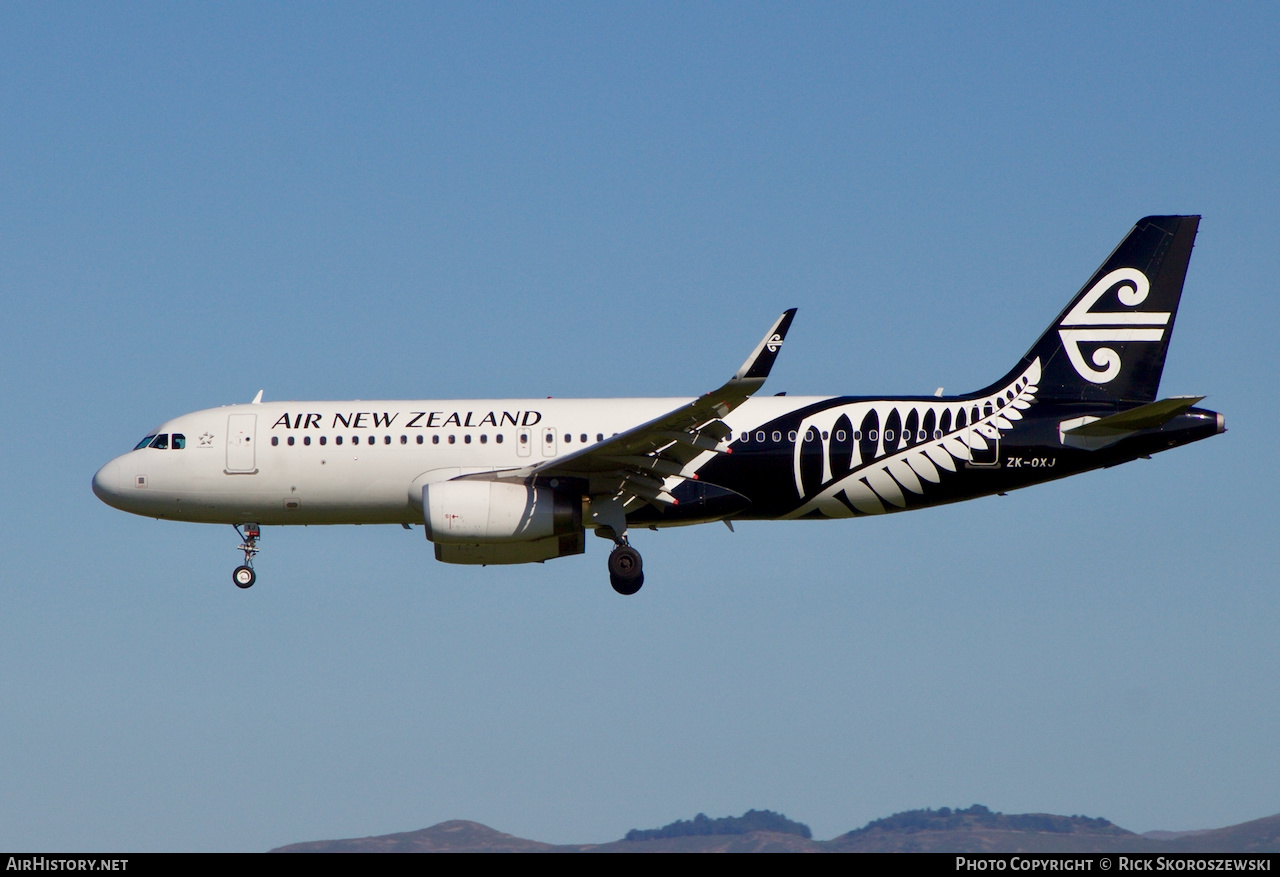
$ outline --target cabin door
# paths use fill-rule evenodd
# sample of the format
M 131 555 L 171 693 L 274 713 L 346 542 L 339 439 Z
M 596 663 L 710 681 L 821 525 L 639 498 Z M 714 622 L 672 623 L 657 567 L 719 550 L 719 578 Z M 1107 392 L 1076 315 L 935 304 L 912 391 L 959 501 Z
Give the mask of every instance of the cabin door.
M 228 418 L 226 453 L 226 473 L 252 474 L 256 472 L 255 461 L 255 446 L 256 414 L 230 414 Z

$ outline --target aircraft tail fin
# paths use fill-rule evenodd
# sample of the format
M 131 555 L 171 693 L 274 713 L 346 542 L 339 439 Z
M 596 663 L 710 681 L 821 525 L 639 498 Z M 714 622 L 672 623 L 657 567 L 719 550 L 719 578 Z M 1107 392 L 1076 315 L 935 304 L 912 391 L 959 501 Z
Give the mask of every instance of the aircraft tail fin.
M 1155 401 L 1200 216 L 1150 216 L 1139 221 L 1014 369 L 1019 372 L 1038 358 L 1041 366 L 1038 397 L 1096 402 L 1148 402 Z

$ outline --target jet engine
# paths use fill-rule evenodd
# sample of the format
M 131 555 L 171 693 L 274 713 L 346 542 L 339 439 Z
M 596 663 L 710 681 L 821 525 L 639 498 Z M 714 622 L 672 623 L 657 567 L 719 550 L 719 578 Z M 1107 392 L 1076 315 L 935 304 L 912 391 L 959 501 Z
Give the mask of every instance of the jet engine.
M 422 493 L 426 537 L 435 543 L 435 558 L 447 563 L 484 565 L 536 562 L 585 552 L 581 502 L 577 497 L 557 492 L 547 487 L 478 480 L 459 480 L 431 483 L 423 486 Z
M 582 509 L 580 499 L 561 494 L 547 487 L 483 480 L 457 480 L 427 484 L 423 488 L 423 510 L 427 538 L 436 544 L 465 543 L 471 544 L 528 542 L 555 536 L 571 535 L 582 531 Z

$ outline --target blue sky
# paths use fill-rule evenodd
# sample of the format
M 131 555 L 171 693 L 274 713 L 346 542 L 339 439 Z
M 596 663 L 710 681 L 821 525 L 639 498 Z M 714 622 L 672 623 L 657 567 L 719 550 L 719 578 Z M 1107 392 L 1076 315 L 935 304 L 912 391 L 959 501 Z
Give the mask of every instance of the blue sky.
M 900 809 L 966 805 L 1104 816 L 1135 831 L 1219 826 L 1280 812 L 1276 470 L 1275 376 L 1280 13 L 1269 4 L 485 5 L 6 4 L 0 11 L 0 362 L 6 375 L 0 628 L 0 849 L 257 850 L 295 841 L 411 830 L 456 817 L 555 843 L 603 841 L 678 818 L 777 808 L 826 838 Z M 647 587 L 628 600 L 607 588 L 602 540 L 583 556 L 530 567 L 471 569 L 437 564 L 419 528 L 268 528 L 252 591 L 231 586 L 236 540 L 230 528 L 159 522 L 114 512 L 89 492 L 93 471 L 171 415 L 252 398 L 291 399 L 696 395 L 726 378 L 785 306 L 801 309 L 767 389 L 795 393 L 913 394 L 973 389 L 1004 373 L 1141 215 L 1204 214 L 1161 392 L 1202 394 L 1227 417 L 1227 435 L 1131 465 L 991 499 L 875 520 L 700 527 L 642 535 Z

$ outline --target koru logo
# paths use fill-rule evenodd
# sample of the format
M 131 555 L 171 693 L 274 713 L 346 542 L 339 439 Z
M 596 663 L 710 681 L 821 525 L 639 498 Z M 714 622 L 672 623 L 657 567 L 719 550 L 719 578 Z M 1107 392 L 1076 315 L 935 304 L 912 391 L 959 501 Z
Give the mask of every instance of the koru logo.
M 784 341 L 779 334 L 773 334 L 766 343 L 766 347 L 770 353 L 776 353 Z
M 1104 384 L 1114 380 L 1121 370 L 1121 356 L 1111 347 L 1100 347 L 1094 350 L 1090 358 L 1094 367 L 1087 363 L 1079 346 L 1081 342 L 1161 342 L 1171 316 L 1170 312 L 1111 312 L 1095 313 L 1090 310 L 1107 291 L 1118 285 L 1117 297 L 1122 305 L 1135 307 L 1147 299 L 1150 287 L 1148 278 L 1136 268 L 1121 268 L 1108 273 L 1091 288 L 1061 322 L 1060 327 L 1086 327 L 1082 328 L 1059 328 L 1059 334 L 1071 363 L 1080 376 L 1096 384 Z

